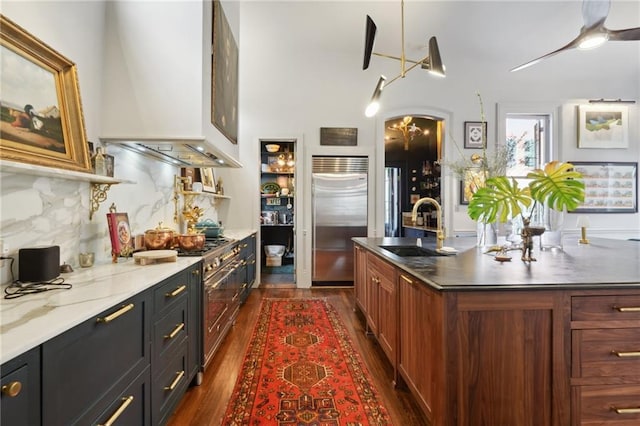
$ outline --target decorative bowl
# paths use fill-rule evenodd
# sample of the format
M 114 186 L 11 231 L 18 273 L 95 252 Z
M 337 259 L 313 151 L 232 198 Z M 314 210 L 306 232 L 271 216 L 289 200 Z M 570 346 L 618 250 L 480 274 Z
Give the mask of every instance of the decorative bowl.
M 280 149 L 280 145 L 276 144 L 269 144 L 265 146 L 266 150 L 270 153 L 274 153 L 278 151 Z

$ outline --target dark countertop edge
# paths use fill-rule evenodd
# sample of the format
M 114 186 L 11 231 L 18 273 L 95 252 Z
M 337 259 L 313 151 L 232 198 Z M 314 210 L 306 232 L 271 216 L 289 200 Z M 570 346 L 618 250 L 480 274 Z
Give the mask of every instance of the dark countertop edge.
M 640 288 L 640 280 L 635 282 L 605 282 L 583 283 L 535 283 L 531 284 L 521 283 L 497 285 L 472 283 L 468 284 L 456 284 L 441 285 L 403 262 L 402 258 L 380 248 L 377 244 L 385 239 L 399 243 L 414 243 L 417 239 L 413 237 L 353 237 L 352 242 L 383 258 L 395 266 L 434 289 L 441 292 L 463 291 L 467 292 L 476 291 L 506 291 L 547 290 L 551 291 L 560 290 L 599 290 L 636 289 Z M 423 241 L 423 247 L 435 249 L 435 243 Z M 433 263 L 435 258 L 426 257 L 424 261 L 429 264 Z M 466 249 L 471 247 L 468 242 L 464 247 Z M 470 241 L 476 239 L 468 239 Z

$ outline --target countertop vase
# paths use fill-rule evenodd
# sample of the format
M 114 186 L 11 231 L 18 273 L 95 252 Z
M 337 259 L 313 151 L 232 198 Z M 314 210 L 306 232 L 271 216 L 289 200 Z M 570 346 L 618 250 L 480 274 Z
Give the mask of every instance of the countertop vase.
M 497 244 L 498 231 L 498 227 L 497 223 L 486 223 L 479 221 L 477 223 L 477 247 L 489 247 Z

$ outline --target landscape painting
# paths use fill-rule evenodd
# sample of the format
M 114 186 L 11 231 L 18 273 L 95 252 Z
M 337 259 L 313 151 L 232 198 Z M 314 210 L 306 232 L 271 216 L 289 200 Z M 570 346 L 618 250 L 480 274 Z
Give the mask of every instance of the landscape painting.
M 628 148 L 628 107 L 620 105 L 580 105 L 578 109 L 579 113 L 578 126 L 578 144 L 579 148 L 601 148 L 605 149 L 616 148 Z
M 0 78 L 0 158 L 44 166 L 86 172 L 91 171 L 75 64 L 64 57 L 6 17 L 0 15 L 0 58 L 2 71 Z

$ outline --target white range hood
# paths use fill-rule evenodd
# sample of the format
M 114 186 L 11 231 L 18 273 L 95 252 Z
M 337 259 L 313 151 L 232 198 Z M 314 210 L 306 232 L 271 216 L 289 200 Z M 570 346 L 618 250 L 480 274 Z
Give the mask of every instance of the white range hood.
M 151 158 L 181 167 L 222 167 L 241 168 L 242 164 L 237 161 L 220 150 L 210 143 L 204 138 L 194 138 L 190 137 L 184 138 L 149 137 L 141 138 L 111 137 L 104 137 L 100 140 L 106 144 L 112 144 L 121 146 Z

